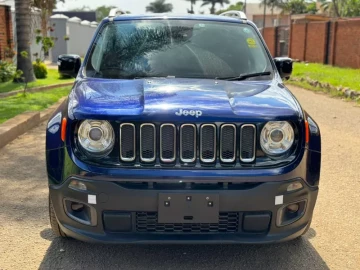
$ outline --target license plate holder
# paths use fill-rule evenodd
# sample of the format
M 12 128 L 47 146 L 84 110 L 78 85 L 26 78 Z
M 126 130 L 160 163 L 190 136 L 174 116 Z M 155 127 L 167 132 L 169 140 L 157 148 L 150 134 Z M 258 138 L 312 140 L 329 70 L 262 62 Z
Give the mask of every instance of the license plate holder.
M 219 223 L 219 195 L 212 193 L 205 194 L 203 193 L 199 194 L 185 193 L 159 193 L 158 204 L 158 223 Z

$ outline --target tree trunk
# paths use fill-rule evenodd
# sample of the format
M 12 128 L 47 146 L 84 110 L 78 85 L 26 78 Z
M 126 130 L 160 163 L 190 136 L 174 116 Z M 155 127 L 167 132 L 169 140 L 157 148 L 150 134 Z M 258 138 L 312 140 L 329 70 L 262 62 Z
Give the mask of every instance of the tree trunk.
M 211 14 L 215 14 L 215 4 L 217 3 L 213 2 L 212 1 L 212 5 L 210 10 Z
M 333 4 L 336 17 L 340 17 L 339 6 L 338 8 L 337 1 L 336 0 L 332 0 Z
M 30 82 L 35 81 L 35 78 L 31 61 L 31 53 L 30 46 L 31 42 L 30 38 L 31 28 L 30 0 L 15 0 L 15 14 L 16 24 L 17 46 L 17 69 L 22 71 L 25 82 Z M 25 52 L 27 53 L 27 57 L 21 56 L 21 52 Z

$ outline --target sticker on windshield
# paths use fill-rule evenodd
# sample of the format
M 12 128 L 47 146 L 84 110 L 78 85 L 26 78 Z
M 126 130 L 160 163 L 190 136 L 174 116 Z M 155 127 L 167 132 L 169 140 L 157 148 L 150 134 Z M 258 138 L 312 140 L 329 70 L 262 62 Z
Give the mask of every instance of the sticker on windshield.
M 257 45 L 255 39 L 251 38 L 247 38 L 247 41 L 246 39 L 249 48 L 257 48 Z
M 251 33 L 251 30 L 247 28 L 245 28 L 244 27 L 243 32 L 247 33 Z

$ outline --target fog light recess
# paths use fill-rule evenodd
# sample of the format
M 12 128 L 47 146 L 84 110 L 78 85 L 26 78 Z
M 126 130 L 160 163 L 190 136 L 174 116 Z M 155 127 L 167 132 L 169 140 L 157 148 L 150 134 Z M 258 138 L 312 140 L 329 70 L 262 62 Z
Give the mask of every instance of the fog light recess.
M 304 201 L 293 202 L 286 205 L 279 209 L 277 214 L 277 218 L 276 220 L 277 226 L 283 226 L 291 224 L 300 219 L 304 215 L 306 208 L 306 200 L 302 200 Z
M 66 213 L 68 217 L 82 224 L 92 226 L 96 226 L 97 224 L 97 216 L 96 209 L 92 206 L 83 202 L 68 198 L 64 198 L 64 208 Z

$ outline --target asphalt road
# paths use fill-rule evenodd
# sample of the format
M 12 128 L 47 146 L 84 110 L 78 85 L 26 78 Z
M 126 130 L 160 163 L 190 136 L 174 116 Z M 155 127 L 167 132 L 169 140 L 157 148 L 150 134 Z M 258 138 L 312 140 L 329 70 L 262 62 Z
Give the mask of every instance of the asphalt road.
M 292 90 L 304 107 L 316 120 L 320 126 L 323 140 L 323 160 L 320 191 L 311 229 L 302 240 L 274 245 L 199 245 L 195 246 L 177 245 L 167 245 L 157 246 L 151 245 L 129 246 L 99 245 L 83 243 L 73 240 L 61 240 L 53 237 L 48 220 L 47 195 L 47 185 L 44 155 L 44 137 L 45 123 L 34 129 L 0 150 L 0 269 L 141 269 L 314 269 L 360 269 L 360 110 L 351 103 L 292 87 Z

